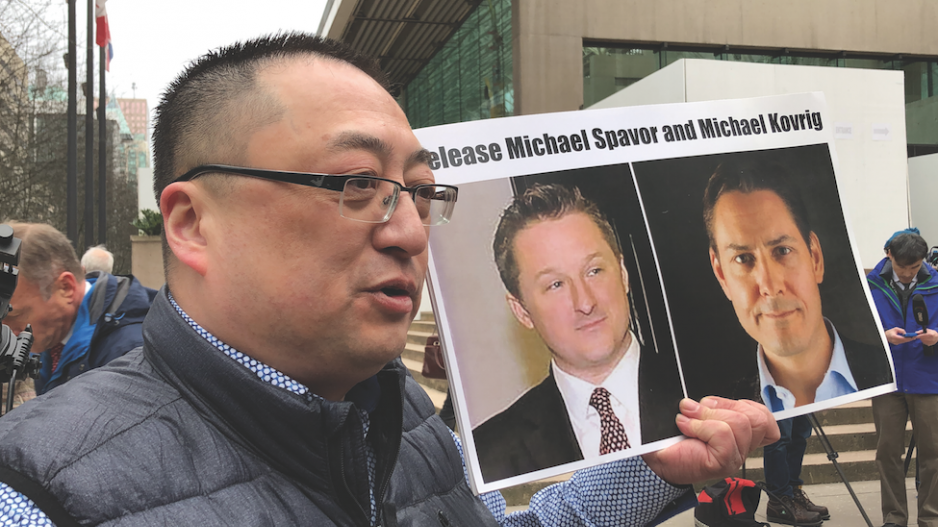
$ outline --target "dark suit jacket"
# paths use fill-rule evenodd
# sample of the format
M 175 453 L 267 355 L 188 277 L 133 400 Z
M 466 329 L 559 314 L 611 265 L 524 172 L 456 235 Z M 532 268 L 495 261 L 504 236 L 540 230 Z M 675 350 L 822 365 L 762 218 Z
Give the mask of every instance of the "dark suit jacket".
M 473 437 L 480 460 L 484 481 L 490 482 L 584 459 L 583 458 L 563 400 L 551 371 L 548 377 L 538 385 L 529 390 L 511 406 L 473 429 Z M 648 443 L 681 434 L 674 423 L 683 394 L 675 361 L 651 351 L 642 350 L 639 371 L 640 413 L 643 443 Z
M 853 341 L 845 338 L 841 333 L 840 337 L 844 348 L 846 358 L 852 374 L 859 390 L 864 390 L 894 381 L 886 354 L 881 345 L 874 346 Z

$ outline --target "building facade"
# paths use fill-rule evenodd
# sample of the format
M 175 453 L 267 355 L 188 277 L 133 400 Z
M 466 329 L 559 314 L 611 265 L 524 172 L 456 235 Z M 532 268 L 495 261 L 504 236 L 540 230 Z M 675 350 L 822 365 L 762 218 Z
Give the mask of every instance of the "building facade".
M 897 70 L 904 72 L 907 135 L 910 155 L 938 152 L 938 27 L 938 3 L 928 0 L 792 0 L 785 2 L 761 0 L 589 0 L 570 2 L 553 0 L 414 1 L 334 0 L 327 3 L 319 33 L 343 40 L 376 57 L 401 87 L 400 102 L 415 128 L 492 117 L 583 109 L 681 58 Z
M 117 102 L 123 114 L 131 133 L 135 135 L 142 135 L 145 140 L 148 135 L 148 105 L 146 99 L 134 99 L 118 98 Z

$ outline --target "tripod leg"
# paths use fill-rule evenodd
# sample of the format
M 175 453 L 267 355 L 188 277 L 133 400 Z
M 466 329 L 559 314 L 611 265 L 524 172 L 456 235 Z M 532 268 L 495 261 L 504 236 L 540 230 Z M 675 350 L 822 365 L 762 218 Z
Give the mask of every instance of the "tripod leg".
M 913 432 L 910 440 L 904 465 L 904 470 L 903 475 L 907 474 L 911 463 L 911 459 L 915 448 L 915 437 Z
M 833 449 L 815 414 L 811 413 L 807 415 L 818 436 L 818 438 L 825 450 L 828 458 L 831 461 L 865 521 L 868 527 L 874 527 L 866 512 L 845 475 L 837 460 L 838 455 Z

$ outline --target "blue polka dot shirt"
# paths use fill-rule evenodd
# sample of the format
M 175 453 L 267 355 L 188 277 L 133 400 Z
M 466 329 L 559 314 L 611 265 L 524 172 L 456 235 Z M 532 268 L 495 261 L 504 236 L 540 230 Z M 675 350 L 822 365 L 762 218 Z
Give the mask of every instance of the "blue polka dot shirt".
M 503 527 L 560 527 L 643 526 L 651 524 L 664 508 L 691 490 L 672 486 L 653 473 L 639 456 L 578 471 L 567 481 L 546 487 L 534 495 L 527 510 L 506 514 L 506 503 L 500 492 L 486 493 L 478 496 Z M 232 348 L 204 329 L 184 312 L 170 295 L 169 299 L 174 307 L 189 325 L 216 348 L 254 373 L 264 381 L 310 399 L 319 398 L 305 386 L 286 375 Z M 0 483 L 0 526 L 22 526 L 45 527 L 54 525 L 33 502 L 4 483 Z M 368 446 L 367 465 L 371 487 L 371 525 L 376 525 L 376 505 L 373 492 L 375 457 L 367 440 Z M 451 434 L 463 461 L 464 474 L 466 470 L 461 441 L 457 435 Z M 366 411 L 359 409 L 367 439 L 369 419 Z M 694 504 L 685 500 L 684 509 Z

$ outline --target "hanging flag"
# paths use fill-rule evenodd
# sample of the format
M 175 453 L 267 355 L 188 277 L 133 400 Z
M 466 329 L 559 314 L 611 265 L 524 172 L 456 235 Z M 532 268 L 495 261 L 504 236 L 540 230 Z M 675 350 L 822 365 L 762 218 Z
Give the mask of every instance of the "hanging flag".
M 113 53 L 105 4 L 107 0 L 95 0 L 96 32 L 96 45 L 103 47 L 107 46 L 106 55 L 106 62 L 105 69 L 109 72 L 109 66 Z
M 110 42 L 110 36 L 105 4 L 107 0 L 95 0 L 96 32 L 96 44 L 102 47 L 106 45 Z
M 109 66 L 114 54 L 113 51 L 113 44 L 109 41 L 107 42 L 106 57 L 105 66 L 105 70 L 109 72 Z

